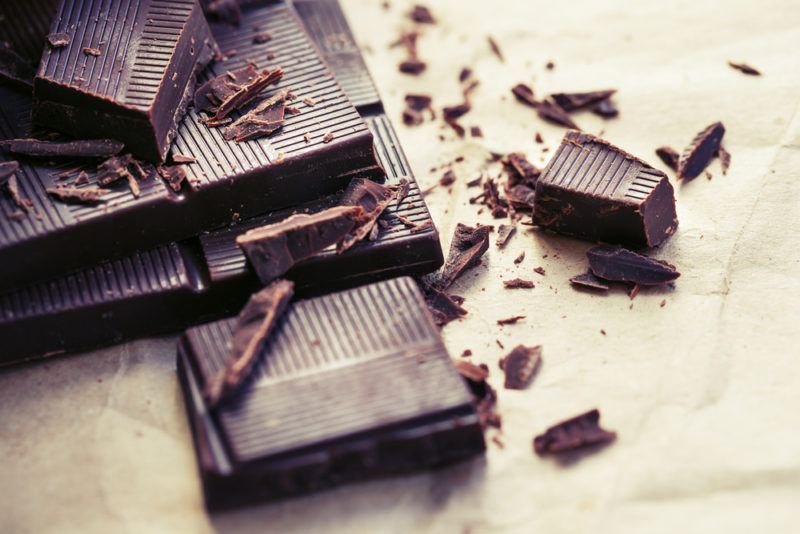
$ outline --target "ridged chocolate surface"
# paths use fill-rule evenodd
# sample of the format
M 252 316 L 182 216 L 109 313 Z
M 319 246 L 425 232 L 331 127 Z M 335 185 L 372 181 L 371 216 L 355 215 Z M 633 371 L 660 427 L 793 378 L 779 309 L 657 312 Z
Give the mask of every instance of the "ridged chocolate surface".
M 446 350 L 416 285 L 410 278 L 400 278 L 295 303 L 266 345 L 252 381 L 234 405 L 221 408 L 218 415 L 229 446 L 237 462 L 246 462 L 300 448 L 330 441 L 378 427 L 400 423 L 471 402 L 470 394 L 454 369 Z M 223 368 L 232 337 L 233 319 L 192 328 L 185 336 L 202 378 Z
M 14 50 L 21 56 L 27 59 L 35 66 L 39 63 L 45 44 L 45 39 L 49 32 L 50 24 L 56 12 L 59 0 L 27 0 L 23 1 L 5 0 L 0 2 L 0 41 L 9 42 Z
M 380 98 L 365 64 L 339 3 L 331 0 L 295 0 L 294 5 L 306 28 L 328 64 L 334 72 L 337 79 L 353 103 L 359 108 L 381 104 Z

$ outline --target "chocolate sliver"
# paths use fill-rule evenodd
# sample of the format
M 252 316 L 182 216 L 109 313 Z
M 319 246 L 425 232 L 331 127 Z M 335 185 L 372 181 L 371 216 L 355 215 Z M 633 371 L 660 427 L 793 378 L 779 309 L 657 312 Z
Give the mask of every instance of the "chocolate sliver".
M 607 282 L 597 277 L 591 272 L 587 272 L 570 278 L 570 283 L 577 286 L 592 289 L 603 291 L 608 291 L 610 287 Z
M 576 123 L 571 119 L 567 112 L 554 101 L 548 98 L 537 104 L 537 114 L 543 119 L 552 123 L 576 130 L 580 130 Z
M 31 200 L 23 197 L 19 187 L 19 184 L 16 176 L 12 174 L 7 180 L 5 186 L 7 192 L 14 204 L 26 211 L 30 211 L 33 205 Z
M 547 429 L 546 432 L 534 438 L 534 450 L 538 455 L 556 454 L 585 447 L 613 442 L 616 437 L 616 433 L 604 430 L 599 425 L 600 412 L 595 409 L 557 424 Z
M 66 46 L 70 43 L 71 39 L 69 34 L 62 32 L 58 32 L 47 35 L 47 41 L 50 47 L 54 48 L 58 48 Z
M 565 111 L 569 112 L 587 108 L 602 101 L 606 100 L 611 96 L 616 93 L 616 90 L 601 90 L 599 91 L 568 93 L 559 93 L 551 94 L 550 97 Z
M 680 274 L 673 266 L 665 262 L 653 259 L 620 247 L 612 246 L 598 246 L 586 251 L 592 273 L 596 276 L 606 280 L 632 283 L 645 286 L 665 284 L 678 278 Z
M 728 60 L 728 65 L 734 69 L 738 70 L 743 73 L 749 75 L 756 76 L 760 76 L 761 72 L 755 68 L 745 63 L 736 63 Z
M 458 299 L 451 295 L 432 286 L 429 286 L 424 288 L 426 302 L 435 322 L 438 326 L 443 326 L 450 322 L 463 316 L 469 313 L 462 306 Z
M 401 178 L 398 185 L 395 193 L 396 201 L 396 206 L 399 208 L 408 195 L 410 190 L 410 185 L 409 181 L 405 178 Z
M 539 104 L 535 99 L 533 89 L 529 86 L 523 83 L 517 83 L 511 90 L 516 99 L 520 102 L 534 108 Z
M 272 71 L 265 70 L 258 73 L 253 65 L 249 63 L 246 67 L 219 76 L 203 84 L 195 93 L 195 104 L 198 109 L 216 112 L 208 124 L 213 125 L 218 125 L 234 111 L 241 109 L 256 98 L 269 86 L 278 82 L 283 76 L 283 71 L 279 68 Z M 214 106 L 212 101 L 219 102 L 219 106 Z
M 590 111 L 595 114 L 604 118 L 611 118 L 615 117 L 619 115 L 619 110 L 610 98 L 606 98 L 598 102 L 591 106 Z
M 531 289 L 535 287 L 535 285 L 532 281 L 519 278 L 514 278 L 516 279 L 507 280 L 503 282 L 505 288 L 510 289 Z
M 109 192 L 108 190 L 95 187 L 87 187 L 83 188 L 75 187 L 64 187 L 60 188 L 50 188 L 46 189 L 47 193 L 64 202 L 71 202 L 83 204 L 95 204 L 103 202 L 102 196 Z
M 341 206 L 357 206 L 363 208 L 363 215 L 353 230 L 342 240 L 337 244 L 337 252 L 341 254 L 369 235 L 381 214 L 395 198 L 395 192 L 390 188 L 367 179 L 357 178 L 352 180 L 340 200 Z
M 11 176 L 19 169 L 19 163 L 16 161 L 7 161 L 5 162 L 0 162 L 0 185 L 3 185 L 8 179 Z
M 227 140 L 233 140 L 241 142 L 269 135 L 283 126 L 286 101 L 288 90 L 282 90 L 261 103 L 255 108 L 241 117 L 223 130 L 223 137 Z
M 674 149 L 668 146 L 662 146 L 655 150 L 656 155 L 659 157 L 664 164 L 674 171 L 677 171 L 678 167 L 678 163 L 680 158 L 680 154 Z
M 451 244 L 449 252 L 438 284 L 441 289 L 445 289 L 451 285 L 468 269 L 476 265 L 483 254 L 488 250 L 489 242 L 490 226 L 481 226 L 473 228 L 458 222 Z
M 187 177 L 185 169 L 180 165 L 176 165 L 172 166 L 158 166 L 158 173 L 167 183 L 174 192 L 179 192 L 183 184 Z
M 0 142 L 0 147 L 4 151 L 27 156 L 57 158 L 107 158 L 115 155 L 122 151 L 124 144 L 118 141 L 109 139 L 101 139 L 70 141 L 63 142 L 57 141 L 44 141 L 36 139 L 8 139 Z
M 496 240 L 496 246 L 499 248 L 504 248 L 507 243 L 516 231 L 516 225 L 503 225 L 505 224 L 499 226 L 498 231 L 498 236 Z
M 237 237 L 236 244 L 242 248 L 262 283 L 267 283 L 282 275 L 298 262 L 309 257 L 346 238 L 364 215 L 364 210 L 358 206 L 338 206 L 313 214 L 296 214 L 280 222 L 253 229 Z
M 725 133 L 725 126 L 720 122 L 716 122 L 708 126 L 698 134 L 684 151 L 679 161 L 678 168 L 678 179 L 693 179 L 702 173 L 717 154 L 721 145 L 722 140 Z
M 526 388 L 541 364 L 541 360 L 542 346 L 527 347 L 523 345 L 518 345 L 506 356 L 500 360 L 499 364 L 505 375 L 504 387 L 507 389 L 515 389 L 520 390 Z
M 204 396 L 210 407 L 215 407 L 219 402 L 235 393 L 247 379 L 267 340 L 285 311 L 293 295 L 294 284 L 286 280 L 278 280 L 253 295 L 238 316 L 233 331 L 233 344 L 229 363 L 208 383 Z
M 731 159 L 731 155 L 724 147 L 720 146 L 718 153 L 718 157 L 720 158 L 721 166 L 722 171 L 723 175 L 726 175 L 730 165 Z

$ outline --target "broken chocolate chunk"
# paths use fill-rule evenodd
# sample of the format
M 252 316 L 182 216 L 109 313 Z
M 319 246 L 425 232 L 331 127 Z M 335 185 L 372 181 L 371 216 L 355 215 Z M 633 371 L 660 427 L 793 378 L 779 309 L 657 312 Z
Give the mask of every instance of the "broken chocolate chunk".
M 454 121 L 466 114 L 471 109 L 471 105 L 465 102 L 465 103 L 460 104 L 452 106 L 448 106 L 443 108 L 443 117 L 446 122 Z
M 50 47 L 55 48 L 60 48 L 66 46 L 70 43 L 71 39 L 68 33 L 60 32 L 47 35 L 47 41 Z
M 718 153 L 718 157 L 720 158 L 721 166 L 722 171 L 723 175 L 726 175 L 730 165 L 731 159 L 731 155 L 724 147 L 720 146 Z
M 491 50 L 500 61 L 504 63 L 504 57 L 498 43 L 496 41 L 492 36 L 486 36 Z
M 509 225 L 501 224 L 498 229 L 498 236 L 496 240 L 496 246 L 499 248 L 504 248 L 507 243 L 516 231 L 516 225 Z
M 587 251 L 591 271 L 596 276 L 605 280 L 627 282 L 645 286 L 665 284 L 678 278 L 680 274 L 673 265 L 660 260 L 656 260 L 617 246 L 596 246 Z
M 598 91 L 573 93 L 559 93 L 551 94 L 549 97 L 565 111 L 570 112 L 590 107 L 603 101 L 609 99 L 612 95 L 616 93 L 616 90 L 602 90 Z
M 182 166 L 178 165 L 172 166 L 158 166 L 158 173 L 167 183 L 174 192 L 179 192 L 181 189 L 184 182 L 187 178 L 186 172 Z
M 439 184 L 444 187 L 452 185 L 456 180 L 455 174 L 452 169 L 448 169 L 440 179 Z
M 255 99 L 269 86 L 278 82 L 283 76 L 283 72 L 280 68 L 270 71 L 266 69 L 259 73 L 252 63 L 242 68 L 234 71 L 229 71 L 206 82 L 197 89 L 194 96 L 194 101 L 196 109 L 215 114 L 206 122 L 209 126 L 213 127 L 225 124 L 225 120 L 233 111 L 240 110 Z
M 253 294 L 239 315 L 233 328 L 233 345 L 229 361 L 217 375 L 210 379 L 204 392 L 204 397 L 210 407 L 214 407 L 237 391 L 249 376 L 270 334 L 285 311 L 293 295 L 294 284 L 286 280 L 279 280 Z
M 35 74 L 35 68 L 30 62 L 15 52 L 8 43 L 0 41 L 0 82 L 5 82 L 15 86 L 24 91 L 30 92 L 32 88 Z M 11 24 L 11 21 L 7 21 L 3 24 Z
M 506 189 L 510 189 L 519 185 L 524 185 L 531 189 L 535 189 L 536 184 L 542 171 L 530 163 L 522 153 L 509 153 L 502 161 L 507 177 Z
M 429 311 L 430 311 L 435 323 L 439 326 L 443 326 L 450 322 L 467 314 L 467 311 L 461 305 L 462 301 L 454 296 L 442 291 L 427 283 L 422 283 L 421 285 Z
M 60 200 L 67 202 L 72 202 L 86 204 L 96 204 L 102 202 L 102 197 L 110 190 L 93 187 L 86 187 L 82 188 L 76 187 L 58 187 L 56 188 L 47 188 L 46 192 Z
M 345 206 L 356 206 L 362 208 L 363 212 L 357 220 L 355 226 L 337 245 L 337 252 L 341 254 L 363 238 L 370 234 L 378 219 L 395 197 L 395 190 L 377 183 L 371 180 L 362 178 L 357 178 L 352 180 L 340 199 L 340 205 Z
M 543 101 L 538 103 L 536 107 L 539 117 L 555 124 L 578 130 L 580 129 L 570 117 L 566 111 L 557 104 L 554 100 L 548 98 Z
M 681 155 L 678 166 L 678 179 L 693 179 L 702 173 L 717 154 L 721 145 L 722 140 L 725 133 L 725 128 L 721 122 L 717 122 L 708 126 L 697 135 Z
M 281 128 L 284 122 L 285 107 L 288 91 L 282 90 L 261 102 L 258 106 L 241 117 L 223 130 L 223 137 L 227 140 L 234 140 L 239 143 L 268 135 Z
M 409 16 L 414 22 L 421 23 L 433 24 L 436 22 L 429 8 L 423 5 L 415 5 L 409 14 Z
M 674 233 L 678 225 L 673 188 L 665 173 L 598 137 L 574 131 L 567 133 L 557 151 L 538 179 L 534 203 L 533 222 L 542 228 L 596 242 L 617 243 L 633 248 L 655 247 Z
M 311 256 L 347 237 L 364 215 L 363 209 L 357 206 L 338 206 L 313 214 L 297 214 L 279 222 L 250 230 L 236 238 L 236 243 L 244 252 L 262 283 L 268 283 L 285 273 L 298 262 Z
M 540 455 L 551 454 L 557 454 L 589 446 L 610 443 L 616 438 L 616 433 L 604 430 L 599 425 L 600 412 L 595 409 L 557 424 L 547 429 L 545 433 L 535 437 L 533 443 L 535 452 Z
M 680 156 L 678 152 L 674 149 L 668 146 L 662 146 L 655 150 L 656 155 L 660 158 L 662 162 L 675 172 L 678 168 L 678 163 Z
M 531 107 L 536 108 L 538 104 L 534 97 L 533 89 L 529 86 L 523 83 L 519 83 L 512 88 L 512 92 L 518 101 L 527 105 Z
M 449 252 L 438 284 L 443 290 L 451 285 L 468 269 L 476 265 L 483 254 L 488 250 L 489 242 L 490 226 L 480 226 L 473 228 L 458 222 L 451 244 Z
M 755 68 L 745 63 L 736 63 L 728 60 L 728 65 L 734 69 L 738 70 L 743 73 L 749 75 L 756 76 L 760 76 L 761 72 Z
M 607 99 L 602 100 L 591 106 L 590 111 L 595 114 L 601 117 L 606 118 L 611 118 L 615 117 L 619 115 L 619 110 L 610 98 L 605 98 Z
M 605 281 L 597 277 L 591 272 L 587 272 L 570 278 L 570 282 L 574 285 L 582 287 L 604 291 L 608 291 L 610 287 Z
M 512 316 L 507 318 L 498 320 L 496 321 L 498 325 L 502 326 L 515 324 L 519 321 L 523 319 L 527 316 Z
M 102 53 L 99 49 L 90 47 L 84 47 L 82 50 L 85 55 L 90 56 L 99 57 Z
M 123 149 L 124 144 L 118 141 L 107 139 L 84 140 L 74 141 L 47 141 L 28 138 L 24 139 L 11 139 L 0 141 L 0 149 L 12 153 L 36 157 L 61 158 L 107 158 L 117 154 Z
M 534 283 L 532 281 L 526 280 L 519 278 L 514 278 L 516 279 L 507 280 L 503 282 L 505 289 L 531 289 L 535 287 Z
M 509 389 L 514 389 L 518 390 L 525 389 L 540 366 L 542 349 L 541 345 L 531 347 L 527 347 L 523 345 L 518 345 L 506 356 L 499 361 L 499 365 L 505 374 L 504 388 Z
M 239 26 L 241 19 L 241 9 L 239 5 L 239 0 L 211 0 L 206 8 L 206 12 L 212 20 L 223 22 L 235 26 Z
M 0 162 L 0 185 L 3 185 L 8 179 L 11 176 L 19 169 L 19 163 L 16 161 L 7 161 L 5 162 Z

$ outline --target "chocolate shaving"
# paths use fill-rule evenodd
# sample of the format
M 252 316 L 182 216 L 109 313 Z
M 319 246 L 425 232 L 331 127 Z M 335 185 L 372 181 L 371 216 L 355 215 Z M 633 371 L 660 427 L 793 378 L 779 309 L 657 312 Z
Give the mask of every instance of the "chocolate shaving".
M 22 195 L 16 175 L 10 175 L 4 184 L 7 192 L 14 204 L 26 212 L 31 211 L 33 204 L 30 199 L 22 197 Z
M 159 166 L 157 170 L 159 175 L 164 179 L 170 188 L 175 192 L 180 192 L 182 185 L 186 180 L 187 176 L 183 167 L 179 165 L 175 165 L 173 166 Z
M 570 283 L 580 287 L 604 291 L 608 291 L 610 287 L 605 281 L 597 277 L 591 272 L 587 272 L 570 278 Z
M 524 250 L 520 252 L 520 253 L 513 261 L 513 263 L 518 265 L 524 261 L 525 256 L 525 252 Z
M 19 162 L 11 160 L 13 161 L 0 162 L 0 185 L 4 184 L 8 179 L 11 176 L 19 169 Z
M 609 443 L 615 440 L 616 433 L 604 430 L 599 425 L 600 412 L 595 409 L 548 428 L 545 433 L 535 437 L 533 443 L 535 452 L 540 455 L 551 454 L 557 454 L 589 446 Z
M 101 51 L 99 49 L 95 48 L 88 47 L 84 47 L 82 50 L 85 55 L 91 56 L 98 57 L 101 55 Z
M 58 187 L 56 188 L 49 188 L 45 191 L 51 195 L 62 201 L 93 205 L 98 203 L 103 202 L 102 196 L 109 192 L 109 190 L 95 187 L 87 187 L 83 188 L 73 187 Z
M 498 229 L 498 236 L 496 240 L 496 246 L 501 249 L 505 247 L 505 246 L 512 236 L 516 231 L 516 225 L 509 225 L 501 224 Z
M 544 268 L 540 266 L 533 269 L 534 272 L 542 276 L 545 276 L 546 272 Z
M 502 424 L 502 419 L 495 411 L 497 396 L 497 392 L 487 383 L 488 371 L 488 367 L 484 365 L 477 365 L 465 360 L 459 360 L 454 362 L 457 369 L 466 382 L 477 403 L 477 408 L 480 424 L 484 429 L 490 426 L 496 428 L 500 428 Z
M 512 92 L 518 101 L 531 107 L 535 108 L 538 106 L 538 102 L 535 100 L 534 95 L 533 89 L 529 86 L 523 83 L 519 83 L 512 88 Z
M 487 36 L 487 40 L 489 44 L 491 50 L 500 61 L 504 63 L 504 58 L 501 50 L 498 44 L 495 39 L 491 36 Z
M 194 157 L 178 153 L 172 154 L 172 159 L 173 163 L 180 164 L 187 164 L 194 163 L 197 161 Z
M 30 91 L 33 86 L 33 81 L 35 74 L 35 68 L 31 63 L 19 55 L 6 43 L 0 41 L 0 80 L 16 86 L 25 91 Z M 9 20 L 3 24 L 12 24 Z
M 427 283 L 421 282 L 420 284 L 429 310 L 436 324 L 441 327 L 452 321 L 461 317 L 469 313 L 461 305 L 462 301 L 454 296 L 442 291 Z
M 725 128 L 721 122 L 717 122 L 708 126 L 698 134 L 684 151 L 679 160 L 677 173 L 679 179 L 691 179 L 696 177 L 702 173 L 717 154 L 721 145 L 722 140 L 725 133 Z
M 47 42 L 51 48 L 58 48 L 66 46 L 70 43 L 71 39 L 68 33 L 59 32 L 47 35 Z
M 205 400 L 211 408 L 215 407 L 224 399 L 229 397 L 239 389 L 249 376 L 272 331 L 285 311 L 293 295 L 294 284 L 286 280 L 279 280 L 253 294 L 237 318 L 233 331 L 233 346 L 229 362 L 217 375 L 210 379 L 204 392 Z
M 504 371 L 505 375 L 504 388 L 511 389 L 521 390 L 526 388 L 541 364 L 542 346 L 527 347 L 523 345 L 518 345 L 506 356 L 499 361 L 500 369 Z
M 281 128 L 284 122 L 284 114 L 288 90 L 282 90 L 271 97 L 264 100 L 255 108 L 241 117 L 223 130 L 223 137 L 227 140 L 233 140 L 240 142 L 251 140 L 268 135 Z
M 543 101 L 538 103 L 536 107 L 538 116 L 545 120 L 559 125 L 578 130 L 580 129 L 572 120 L 564 109 L 559 106 L 556 102 L 549 98 L 548 98 Z
M 728 65 L 734 69 L 738 70 L 746 75 L 759 76 L 761 75 L 761 72 L 755 68 L 745 63 L 736 63 L 728 60 Z
M 655 150 L 656 155 L 658 156 L 665 165 L 674 171 L 677 171 L 680 157 L 679 153 L 674 149 L 668 146 L 662 146 Z
M 418 23 L 435 24 L 435 20 L 433 16 L 428 7 L 419 4 L 415 5 L 409 14 L 409 16 L 413 21 Z
M 118 141 L 107 139 L 68 141 L 46 141 L 28 138 L 0 141 L 0 149 L 17 154 L 35 157 L 62 158 L 107 158 L 117 154 L 123 149 L 124 144 Z
M 551 94 L 549 97 L 565 111 L 570 112 L 590 107 L 602 101 L 609 99 L 612 95 L 616 93 L 616 90 L 601 90 L 597 91 L 572 93 L 559 93 Z
M 617 246 L 597 246 L 588 250 L 587 255 L 592 273 L 596 276 L 605 280 L 627 282 L 647 286 L 664 284 L 677 279 L 680 275 L 672 265 L 666 262 L 653 259 Z
M 516 279 L 507 280 L 503 282 L 505 289 L 531 289 L 536 287 L 533 282 L 529 280 L 525 280 L 520 278 L 514 278 Z
M 234 111 L 241 110 L 248 104 L 257 98 L 267 87 L 276 83 L 283 77 L 283 70 L 279 68 L 271 71 L 265 69 L 259 73 L 252 63 L 242 68 L 234 71 L 229 71 L 206 82 L 197 89 L 194 96 L 194 104 L 197 109 L 215 114 L 205 123 L 212 128 L 224 124 L 227 117 Z
M 364 178 L 357 178 L 352 180 L 340 200 L 340 204 L 344 206 L 360 206 L 363 210 L 363 214 L 359 219 L 354 229 L 337 244 L 337 253 L 341 254 L 370 234 L 378 219 L 384 211 L 395 198 L 395 192 L 390 188 Z
M 480 226 L 473 228 L 458 222 L 454 233 L 447 259 L 438 283 L 440 288 L 445 289 L 452 285 L 466 270 L 476 265 L 479 261 L 481 256 L 488 250 L 489 242 L 490 226 Z
M 407 197 L 409 193 L 410 189 L 410 185 L 409 181 L 405 178 L 400 178 L 398 185 L 397 184 L 395 195 L 397 208 L 399 208 L 402 203 Z
M 723 147 L 721 145 L 718 151 L 718 156 L 720 159 L 722 171 L 723 175 L 726 175 L 730 165 L 731 159 L 731 154 Z
M 502 326 L 515 324 L 519 321 L 526 318 L 526 316 L 512 316 L 507 318 L 498 320 L 496 321 L 498 325 Z
M 334 138 L 334 134 L 329 130 L 330 131 L 326 131 L 324 135 L 323 134 L 322 142 L 326 144 L 331 142 Z

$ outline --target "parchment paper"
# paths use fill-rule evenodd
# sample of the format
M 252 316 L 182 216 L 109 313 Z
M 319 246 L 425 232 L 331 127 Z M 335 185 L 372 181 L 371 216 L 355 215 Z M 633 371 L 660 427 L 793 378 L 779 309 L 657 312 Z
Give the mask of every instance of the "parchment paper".
M 447 0 L 429 3 L 441 23 L 423 29 L 419 50 L 429 69 L 417 79 L 396 71 L 402 52 L 387 46 L 409 22 L 403 15 L 411 4 L 394 0 L 388 12 L 376 1 L 346 0 L 347 13 L 421 185 L 434 185 L 442 172 L 428 169 L 463 155 L 452 194 L 438 187 L 427 198 L 446 248 L 456 222 L 496 224 L 487 213 L 478 216 L 464 183 L 478 175 L 488 151 L 523 151 L 540 166 L 557 145 L 564 130 L 542 123 L 532 110 L 515 102 L 508 89 L 518 81 L 532 83 L 537 93 L 616 88 L 621 117 L 607 122 L 586 112 L 575 116 L 581 126 L 656 164 L 653 150 L 664 143 L 680 149 L 705 125 L 721 119 L 728 129 L 724 144 L 734 157 L 729 174 L 723 177 L 717 161 L 709 169 L 713 176 L 677 186 L 680 231 L 654 254 L 677 265 L 682 274 L 674 290 L 644 290 L 632 302 L 623 291 L 600 297 L 571 289 L 567 279 L 585 268 L 585 243 L 521 228 L 503 252 L 492 247 L 483 265 L 456 284 L 455 292 L 466 296 L 469 316 L 443 330 L 453 356 L 468 348 L 492 369 L 491 382 L 499 388 L 503 380 L 496 361 L 516 343 L 544 345 L 544 364 L 529 390 L 499 390 L 503 449 L 491 442 L 486 458 L 429 474 L 350 486 L 275 505 L 260 506 L 210 518 L 204 511 L 189 432 L 175 371 L 175 337 L 143 341 L 3 372 L 0 378 L 0 530 L 4 532 L 212 532 L 490 532 L 794 532 L 800 517 L 800 285 L 800 117 L 800 3 L 789 1 L 572 2 Z M 620 433 L 617 443 L 567 466 L 532 454 L 531 438 L 549 425 L 593 407 L 601 408 L 603 425 Z M 437 107 L 460 102 L 457 74 L 462 66 L 470 66 L 481 83 L 464 125 L 481 125 L 485 138 L 460 141 L 437 123 L 409 129 L 399 123 L 405 92 L 432 92 Z M 537 281 L 534 290 L 504 291 L 501 279 L 519 276 Z M 750 78 L 727 67 L 727 60 L 748 61 L 765 75 Z M 495 36 L 506 58 L 503 64 L 489 52 L 486 34 Z M 518 313 L 527 319 L 501 330 L 494 321 Z M 518 267 L 511 262 L 523 249 L 527 259 Z M 540 131 L 547 143 L 535 145 L 534 132 Z M 540 265 L 547 275 L 532 273 Z

